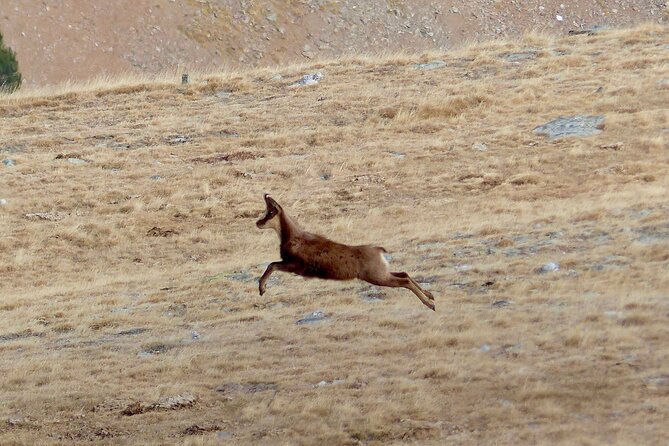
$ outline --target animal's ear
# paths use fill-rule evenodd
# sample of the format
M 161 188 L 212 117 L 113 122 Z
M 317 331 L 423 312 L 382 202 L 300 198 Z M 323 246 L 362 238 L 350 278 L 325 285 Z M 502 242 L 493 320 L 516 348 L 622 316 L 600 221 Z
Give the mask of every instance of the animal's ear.
M 264 194 L 264 198 L 268 207 L 272 207 L 277 209 L 281 209 L 280 205 L 273 199 L 268 195 L 270 194 Z

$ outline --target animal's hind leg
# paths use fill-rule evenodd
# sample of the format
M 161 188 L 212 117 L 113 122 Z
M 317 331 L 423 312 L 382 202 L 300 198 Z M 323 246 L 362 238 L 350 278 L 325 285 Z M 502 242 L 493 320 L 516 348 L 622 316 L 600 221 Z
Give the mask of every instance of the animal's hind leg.
M 424 289 L 412 278 L 405 272 L 391 272 L 392 276 L 398 277 L 407 278 L 412 281 L 414 285 L 420 289 L 423 294 L 431 300 L 434 300 L 434 297 L 430 291 Z
M 376 284 L 374 285 L 393 287 L 402 287 L 411 290 L 421 301 L 425 305 L 429 308 L 435 311 L 434 299 L 427 296 L 423 290 L 405 273 L 390 273 L 390 275 L 380 280 L 375 280 L 370 283 Z
M 430 291 L 424 289 L 412 278 L 406 273 L 404 272 L 393 272 L 389 273 L 396 277 L 402 278 L 406 278 L 410 280 L 416 288 L 418 288 L 429 300 L 434 301 L 434 297 Z

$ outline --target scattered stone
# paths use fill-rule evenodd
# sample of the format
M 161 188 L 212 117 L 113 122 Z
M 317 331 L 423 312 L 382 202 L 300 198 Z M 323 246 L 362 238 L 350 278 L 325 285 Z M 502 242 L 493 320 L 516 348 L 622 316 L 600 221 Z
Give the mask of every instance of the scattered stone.
M 233 438 L 234 437 L 233 433 L 226 431 L 218 431 L 216 434 L 216 436 L 217 440 L 221 441 L 222 440 L 228 440 Z
M 305 57 L 311 59 L 314 57 L 314 53 L 311 46 L 309 44 L 305 44 L 302 49 L 302 50 L 301 54 Z
M 509 306 L 513 304 L 513 302 L 505 300 L 499 300 L 492 303 L 492 307 L 499 308 L 503 308 Z
M 484 152 L 488 150 L 488 148 L 486 144 L 480 143 L 475 143 L 472 145 L 472 149 L 475 150 L 482 152 Z
M 15 165 L 15 161 L 11 159 L 4 159 L 2 162 L 5 166 L 10 167 L 16 166 Z
M 660 375 L 655 375 L 647 377 L 645 380 L 646 383 L 654 387 L 667 386 L 669 386 L 669 374 L 658 374 Z
M 125 336 L 136 335 L 144 333 L 150 330 L 147 328 L 131 328 L 133 329 L 124 330 L 117 333 L 116 332 L 116 336 Z
M 8 201 L 7 200 L 3 198 L 4 199 L 0 199 L 0 206 L 4 206 L 8 204 Z
M 623 147 L 623 143 L 621 142 L 617 142 L 615 143 L 607 144 L 603 144 L 599 146 L 600 149 L 613 150 L 617 151 L 618 150 L 619 150 Z
M 200 333 L 196 331 L 191 331 L 190 334 L 192 340 L 199 340 L 201 337 Z
M 388 152 L 391 156 L 402 159 L 406 157 L 406 153 L 402 152 L 399 152 L 392 151 Z
M 441 60 L 436 60 L 426 63 L 412 65 L 415 70 L 421 70 L 426 71 L 443 68 L 447 65 L 445 61 Z
M 459 272 L 463 272 L 468 271 L 472 269 L 472 266 L 468 264 L 459 264 L 454 266 L 455 271 Z
M 148 230 L 146 235 L 148 236 L 157 237 L 167 237 L 180 234 L 177 231 L 169 229 L 168 230 L 164 230 L 159 227 L 154 227 L 149 230 Z
M 634 229 L 635 234 L 636 233 L 640 235 L 634 239 L 637 241 L 644 244 L 653 244 L 662 243 L 669 239 L 669 225 L 651 225 L 643 227 Z
M 54 159 L 55 160 L 59 160 L 63 159 L 70 163 L 75 164 L 85 164 L 89 161 L 87 161 L 81 158 L 78 154 L 74 153 L 62 153 L 57 155 Z
M 316 73 L 303 75 L 301 79 L 294 83 L 289 86 L 291 87 L 299 87 L 310 86 L 318 84 L 324 76 L 320 71 Z
M 577 35 L 586 35 L 591 36 L 596 34 L 606 29 L 606 27 L 604 26 L 593 26 L 593 27 L 585 29 L 574 30 L 570 30 L 568 31 L 568 35 L 572 36 Z
M 377 287 L 371 287 L 371 288 L 360 291 L 359 294 L 365 302 L 378 302 L 383 300 L 385 296 L 381 290 Z
M 485 353 L 489 352 L 491 349 L 490 345 L 486 344 L 483 344 L 479 349 L 480 352 Z
M 0 147 L 0 153 L 8 153 L 10 154 L 21 153 L 25 152 L 25 146 L 23 145 L 19 145 L 15 146 L 6 146 Z
M 540 134 L 547 136 L 551 139 L 574 136 L 579 137 L 585 137 L 601 133 L 604 123 L 604 116 L 596 116 L 576 115 L 567 117 L 560 117 L 543 125 L 535 127 L 534 132 Z
M 312 313 L 311 313 L 303 318 L 296 321 L 296 325 L 301 325 L 317 323 L 323 321 L 326 317 L 324 313 L 324 312 L 319 310 Z
M 241 151 L 227 154 L 225 153 L 221 153 L 205 157 L 197 157 L 192 159 L 191 161 L 194 162 L 210 164 L 215 164 L 221 162 L 228 162 L 240 160 L 245 160 L 261 158 L 264 156 L 247 151 Z
M 160 180 L 163 178 L 159 175 L 154 175 L 150 176 L 150 179 L 156 181 L 156 180 Z
M 24 330 L 24 331 L 5 334 L 0 336 L 0 342 L 5 342 L 32 337 L 44 337 L 46 333 L 42 332 L 34 332 L 31 330 Z
M 139 357 L 143 358 L 164 353 L 174 347 L 174 345 L 170 345 L 159 343 L 157 344 L 153 344 L 147 347 L 143 350 L 138 353 Z
M 174 410 L 178 409 L 191 407 L 195 404 L 196 400 L 195 396 L 189 395 L 177 395 L 175 396 L 168 396 L 160 398 L 158 401 L 149 406 L 150 410 Z
M 78 158 L 67 158 L 66 161 L 72 164 L 79 165 L 87 164 L 88 162 L 88 161 Z
M 233 94 L 229 91 L 227 91 L 223 90 L 225 91 L 220 91 L 215 94 L 215 96 L 221 99 L 227 99 Z
M 120 307 L 111 309 L 110 312 L 113 313 L 123 314 L 127 314 L 131 313 L 131 309 L 125 306 L 124 307 Z
M 417 244 L 417 249 L 422 250 L 428 250 L 430 249 L 441 250 L 446 248 L 450 245 L 446 242 L 443 242 L 438 241 L 434 242 L 422 242 Z
M 178 395 L 174 396 L 161 397 L 157 402 L 148 405 L 142 404 L 139 400 L 129 404 L 126 408 L 121 411 L 121 414 L 127 416 L 131 416 L 157 410 L 174 410 L 192 407 L 196 402 L 196 398 L 191 395 Z
M 278 386 L 274 383 L 266 382 L 254 382 L 250 383 L 243 384 L 237 383 L 227 383 L 220 386 L 216 388 L 216 391 L 223 394 L 246 393 L 257 393 L 265 391 L 273 391 L 277 390 Z
M 201 283 L 208 283 L 212 282 L 226 278 L 226 273 L 221 273 L 214 275 L 210 276 L 206 276 L 201 279 Z
M 29 424 L 30 420 L 26 418 L 19 416 L 11 416 L 6 419 L 8 425 L 12 427 L 25 426 Z
M 504 250 L 504 255 L 508 257 L 516 257 L 520 256 L 523 252 L 520 249 L 516 248 L 510 248 Z
M 558 14 L 556 16 L 556 20 L 560 22 L 562 22 L 564 20 L 562 16 Z
M 342 379 L 335 379 L 337 380 L 327 381 L 325 380 L 321 381 L 315 385 L 313 386 L 316 387 L 325 387 L 329 386 L 342 384 L 346 381 Z
M 236 271 L 229 273 L 224 273 L 223 277 L 230 280 L 241 282 L 250 282 L 255 280 L 255 277 L 248 271 Z
M 200 435 L 209 432 L 219 431 L 220 427 L 216 425 L 206 426 L 202 426 L 194 424 L 182 430 L 182 435 Z
M 282 75 L 278 74 L 276 74 L 269 79 L 272 81 L 279 81 L 283 79 Z
M 500 57 L 504 59 L 509 62 L 518 62 L 532 60 L 536 59 L 540 53 L 537 51 L 522 51 L 524 52 L 503 53 Z
M 172 135 L 167 137 L 166 138 L 166 142 L 171 145 L 182 144 L 189 142 L 191 138 L 189 136 L 185 135 Z
M 497 354 L 513 354 L 519 352 L 522 347 L 522 343 L 517 343 L 519 344 L 508 344 L 501 346 L 497 352 Z
M 187 311 L 187 305 L 183 303 L 177 304 L 178 303 L 174 303 L 170 305 L 169 305 L 167 310 L 166 315 L 170 317 L 176 317 L 176 316 L 180 317 L 185 316 L 185 315 Z
M 59 221 L 65 218 L 67 214 L 59 212 L 38 212 L 36 213 L 29 213 L 24 215 L 26 219 L 33 220 L 42 220 L 55 221 Z
M 546 264 L 537 269 L 537 273 L 540 274 L 546 274 L 546 273 L 558 271 L 560 268 L 559 264 L 554 262 L 550 262 Z

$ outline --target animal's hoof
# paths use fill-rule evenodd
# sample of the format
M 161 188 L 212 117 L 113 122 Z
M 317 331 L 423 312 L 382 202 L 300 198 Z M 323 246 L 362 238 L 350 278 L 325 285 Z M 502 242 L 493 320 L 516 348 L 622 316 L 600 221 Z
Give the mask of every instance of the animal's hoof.
M 262 296 L 265 292 L 266 290 L 264 288 L 260 288 L 259 291 L 259 295 Z

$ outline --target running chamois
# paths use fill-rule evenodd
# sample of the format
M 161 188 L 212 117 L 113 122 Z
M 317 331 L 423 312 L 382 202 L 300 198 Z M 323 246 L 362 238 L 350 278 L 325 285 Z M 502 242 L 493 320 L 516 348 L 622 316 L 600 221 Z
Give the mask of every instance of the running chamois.
M 391 272 L 383 253 L 387 251 L 383 247 L 369 245 L 349 246 L 332 241 L 322 236 L 305 231 L 286 213 L 278 203 L 265 193 L 266 211 L 263 217 L 256 222 L 256 226 L 261 229 L 274 229 L 280 238 L 280 253 L 282 260 L 270 263 L 259 281 L 259 292 L 261 296 L 265 293 L 267 280 L 274 271 L 284 271 L 310 278 L 316 278 L 336 280 L 346 280 L 359 279 L 378 286 L 409 288 L 429 309 L 435 310 L 434 296 L 428 291 L 423 289 L 405 272 Z

